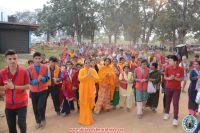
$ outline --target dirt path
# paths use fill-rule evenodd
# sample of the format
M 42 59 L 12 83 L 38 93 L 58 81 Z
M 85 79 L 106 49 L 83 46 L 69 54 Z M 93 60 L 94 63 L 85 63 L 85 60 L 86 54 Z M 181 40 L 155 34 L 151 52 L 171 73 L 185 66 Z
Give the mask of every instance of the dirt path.
M 160 95 L 160 99 L 159 106 L 157 110 L 157 113 L 153 113 L 149 110 L 146 111 L 144 116 L 142 120 L 137 119 L 136 114 L 136 107 L 133 107 L 133 109 L 131 112 L 127 112 L 127 111 L 122 109 L 112 110 L 109 112 L 104 112 L 99 115 L 95 116 L 94 115 L 95 123 L 95 124 L 85 128 L 123 128 L 124 132 L 125 133 L 170 133 L 184 133 L 184 130 L 182 128 L 181 122 L 184 116 L 188 114 L 187 106 L 188 102 L 188 98 L 187 93 L 182 93 L 181 96 L 180 102 L 179 121 L 179 125 L 176 129 L 172 126 L 172 122 L 173 114 L 172 116 L 173 109 L 171 105 L 170 117 L 171 116 L 169 120 L 165 122 L 162 118 L 163 114 L 162 94 Z M 55 112 L 53 107 L 51 98 L 49 98 L 48 102 L 46 118 L 47 122 L 45 129 L 40 129 L 36 130 L 35 127 L 35 121 L 33 111 L 32 109 L 31 102 L 29 102 L 27 119 L 28 133 L 70 133 L 70 128 L 79 128 L 84 127 L 77 123 L 78 116 L 78 112 L 73 112 L 68 116 L 64 117 L 60 116 L 57 116 Z M 5 117 L 4 118 L 0 118 L 0 133 L 8 133 Z M 4 103 L 0 101 L 0 110 L 1 112 L 4 108 Z M 108 133 L 106 132 L 98 132 L 101 133 Z M 87 132 L 90 133 L 92 132 Z M 108 132 L 111 133 L 113 132 Z

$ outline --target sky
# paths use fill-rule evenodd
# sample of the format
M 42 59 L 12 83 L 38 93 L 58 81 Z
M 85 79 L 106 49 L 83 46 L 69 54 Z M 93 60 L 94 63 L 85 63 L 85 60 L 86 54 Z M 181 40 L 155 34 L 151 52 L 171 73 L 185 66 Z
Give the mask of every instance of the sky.
M 4 20 L 5 21 L 7 20 L 7 16 L 10 15 L 11 15 L 18 11 L 20 11 L 18 12 L 28 10 L 30 11 L 34 11 L 34 9 L 41 8 L 42 8 L 44 4 L 46 4 L 48 0 L 0 0 L 0 12 L 3 12 Z

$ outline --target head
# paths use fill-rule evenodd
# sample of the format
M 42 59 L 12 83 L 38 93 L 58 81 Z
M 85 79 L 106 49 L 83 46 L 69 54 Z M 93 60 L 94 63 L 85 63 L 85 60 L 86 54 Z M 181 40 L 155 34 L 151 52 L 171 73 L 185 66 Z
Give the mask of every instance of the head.
M 18 58 L 17 54 L 15 50 L 7 50 L 4 55 L 5 57 L 6 64 L 7 64 L 9 68 L 12 68 L 17 67 L 18 62 Z
M 193 65 L 195 69 L 200 69 L 200 61 L 195 61 Z
M 78 60 L 78 56 L 74 56 L 73 59 L 73 61 L 77 62 Z
M 90 66 L 91 61 L 89 60 L 91 59 L 87 58 L 84 60 L 84 64 L 86 68 L 89 68 Z
M 122 57 L 118 60 L 120 60 L 120 63 L 124 63 L 125 61 L 126 60 Z
M 96 63 L 97 62 L 93 59 L 90 60 L 91 67 L 95 67 Z
M 104 64 L 107 66 L 111 64 L 111 59 L 109 58 L 105 58 L 104 60 Z
M 171 55 L 169 58 L 169 65 L 174 66 L 178 65 L 177 64 L 178 59 L 176 55 Z
M 131 70 L 130 69 L 129 65 L 125 65 L 123 68 L 124 72 L 127 73 Z
M 58 60 L 55 56 L 51 56 L 49 59 L 49 63 L 50 67 L 55 67 L 56 63 L 57 65 Z
M 142 68 L 146 68 L 147 66 L 147 62 L 144 58 L 141 62 L 141 66 Z
M 186 56 L 182 56 L 182 61 L 185 62 L 187 61 L 187 57 Z
M 198 61 L 199 59 L 199 55 L 195 55 L 195 61 Z
M 121 49 L 119 50 L 120 54 L 123 54 L 124 50 L 123 52 L 123 49 Z
M 157 70 L 158 66 L 158 64 L 154 62 L 150 64 L 150 69 L 153 70 Z
M 35 52 L 33 55 L 33 61 L 36 66 L 39 66 L 42 60 L 42 56 L 40 52 Z
M 28 66 L 29 66 L 33 64 L 33 60 L 29 59 L 31 60 L 28 60 Z
M 131 56 L 132 62 L 136 61 L 135 60 L 135 56 Z
M 82 68 L 82 64 L 78 63 L 76 65 L 77 70 L 80 70 Z
M 118 64 L 118 61 L 115 57 L 113 60 L 113 64 L 116 65 Z
M 68 69 L 72 69 L 73 65 L 74 64 L 70 61 L 67 61 L 66 64 L 66 68 Z

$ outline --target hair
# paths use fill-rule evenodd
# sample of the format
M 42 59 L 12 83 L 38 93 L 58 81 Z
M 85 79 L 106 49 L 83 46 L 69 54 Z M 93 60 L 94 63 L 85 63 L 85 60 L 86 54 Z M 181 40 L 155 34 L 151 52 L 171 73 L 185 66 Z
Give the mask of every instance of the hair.
M 51 56 L 49 59 L 49 61 L 56 62 L 58 62 L 58 60 L 55 56 Z
M 129 65 L 125 65 L 123 68 L 123 70 L 126 68 L 130 69 Z
M 107 60 L 109 60 L 110 64 L 109 62 L 110 65 L 111 63 L 112 62 L 110 58 L 106 58 L 105 57 L 104 62 Z
M 199 58 L 199 55 L 195 55 L 195 58 Z
M 170 55 L 165 56 L 167 57 L 168 60 L 171 56 L 172 55 Z
M 151 64 L 151 65 L 155 67 L 157 70 L 158 66 L 158 63 L 154 62 Z
M 124 57 L 120 57 L 119 59 L 120 61 L 124 60 Z
M 200 61 L 195 61 L 199 64 L 197 65 L 200 65 Z
M 37 56 L 41 57 L 43 55 L 39 52 L 35 52 L 33 55 L 33 59 L 34 58 Z
M 115 60 L 118 62 L 117 58 L 113 58 L 113 62 Z
M 89 58 L 85 58 L 84 63 L 84 65 L 87 60 L 91 61 L 91 59 Z
M 14 50 L 10 49 L 6 51 L 4 55 L 6 57 L 9 55 L 14 55 L 18 53 Z
M 178 61 L 178 57 L 176 55 L 172 55 L 168 58 L 171 59 L 174 61 Z
M 147 61 L 148 60 L 142 59 L 141 63 L 146 63 L 147 65 Z
M 73 65 L 72 61 L 67 61 L 66 64 L 66 66 L 69 62 L 72 66 Z
M 79 66 L 81 66 L 82 68 L 83 65 L 79 63 L 78 64 L 77 62 L 76 67 Z
M 131 56 L 132 59 L 135 59 L 135 56 Z
M 29 61 L 28 59 L 28 64 L 29 66 L 32 62 L 33 64 L 33 60 L 31 59 Z

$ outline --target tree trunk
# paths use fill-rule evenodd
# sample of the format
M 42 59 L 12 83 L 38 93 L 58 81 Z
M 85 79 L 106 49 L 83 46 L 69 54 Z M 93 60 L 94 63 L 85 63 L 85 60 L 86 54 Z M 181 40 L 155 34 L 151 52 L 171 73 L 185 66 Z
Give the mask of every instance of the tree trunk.
M 47 36 L 46 41 L 49 42 L 50 40 L 50 34 L 51 33 L 47 32 Z
M 173 31 L 173 49 L 176 45 L 176 39 L 175 28 Z
M 108 36 L 109 40 L 109 44 L 111 44 L 111 37 L 113 36 L 109 35 Z
M 117 34 L 115 34 L 114 37 L 114 43 L 116 46 L 117 42 Z

